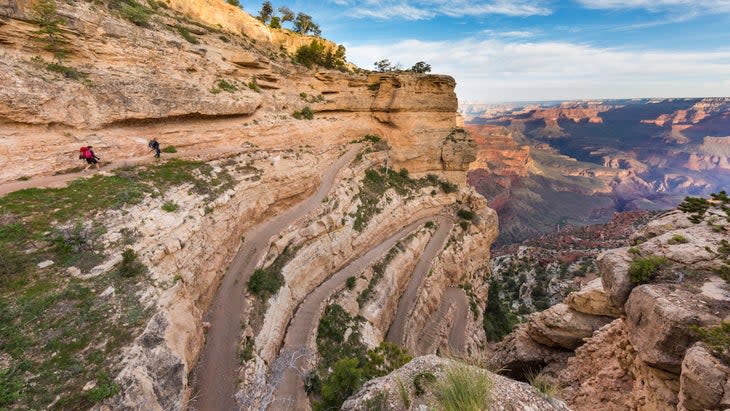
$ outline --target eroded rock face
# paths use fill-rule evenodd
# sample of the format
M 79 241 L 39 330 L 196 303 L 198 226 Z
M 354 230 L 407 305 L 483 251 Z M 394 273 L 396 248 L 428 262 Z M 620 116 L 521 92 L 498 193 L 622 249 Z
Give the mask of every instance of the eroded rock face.
M 607 299 L 612 306 L 617 309 L 621 309 L 628 298 L 634 285 L 632 284 L 628 273 L 628 269 L 632 258 L 628 252 L 628 249 L 623 248 L 621 249 L 610 250 L 599 255 L 597 262 L 602 281 L 602 285 Z
M 540 344 L 550 347 L 558 347 L 573 350 L 583 344 L 584 340 L 589 337 L 597 330 L 611 321 L 611 317 L 589 315 L 573 310 L 566 304 L 557 304 L 544 311 L 531 315 L 528 324 L 527 332 L 532 340 Z
M 559 400 L 546 398 L 535 389 L 527 384 L 511 380 L 491 372 L 432 355 L 416 358 L 401 368 L 386 376 L 370 381 L 343 404 L 342 410 L 369 410 L 368 404 L 377 396 L 384 397 L 384 409 L 403 410 L 420 410 L 434 403 L 433 384 L 423 384 L 427 392 L 419 396 L 415 394 L 414 378 L 420 373 L 431 373 L 435 376 L 437 381 L 443 381 L 448 370 L 453 367 L 466 367 L 474 372 L 482 374 L 491 380 L 493 384 L 491 391 L 483 393 L 489 400 L 487 409 L 491 411 L 514 410 L 536 411 L 569 410 L 567 406 Z M 410 405 L 403 404 L 403 389 L 409 398 Z
M 595 278 L 579 290 L 568 295 L 565 302 L 569 307 L 576 311 L 587 314 L 601 316 L 620 317 L 622 312 L 610 303 L 604 290 L 601 278 Z
M 713 314 L 713 310 L 698 294 L 667 285 L 651 285 L 641 285 L 634 290 L 626 304 L 626 321 L 631 342 L 636 349 L 640 359 L 650 365 L 679 375 L 685 351 L 694 340 L 690 327 L 694 325 L 699 326 L 717 325 L 721 320 Z
M 550 366 L 554 366 L 561 369 L 572 352 L 564 349 L 549 347 L 538 343 L 532 339 L 528 333 L 526 325 L 521 325 L 506 337 L 504 340 L 497 344 L 489 361 L 496 367 L 504 370 L 504 374 L 517 379 L 526 379 L 527 375 L 544 369 Z
M 725 409 L 730 407 L 730 367 L 717 357 L 703 344 L 696 344 L 688 349 L 682 363 L 682 370 L 680 379 L 679 400 L 679 410 L 696 411 L 718 409 Z
M 469 164 L 476 160 L 476 144 L 464 129 L 457 129 L 450 133 L 446 138 L 442 146 L 441 153 L 441 159 L 444 169 L 448 171 L 464 171 L 468 170 Z

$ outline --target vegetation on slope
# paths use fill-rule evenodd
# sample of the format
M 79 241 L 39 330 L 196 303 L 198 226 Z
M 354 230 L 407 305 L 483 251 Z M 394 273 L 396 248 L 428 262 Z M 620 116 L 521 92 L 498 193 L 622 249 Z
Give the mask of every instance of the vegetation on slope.
M 107 230 L 102 214 L 110 209 L 119 210 L 141 202 L 147 196 L 159 196 L 172 185 L 191 184 L 191 190 L 202 195 L 213 196 L 231 182 L 219 172 L 216 178 L 211 173 L 212 167 L 204 163 L 178 160 L 172 160 L 155 166 L 121 169 L 109 176 L 96 176 L 71 182 L 67 187 L 55 189 L 29 189 L 12 193 L 0 198 L 0 361 L 3 365 L 0 375 L 0 409 L 85 409 L 120 390 L 111 379 L 119 370 L 120 349 L 138 334 L 149 314 L 137 296 L 147 283 L 146 270 L 132 249 L 136 236 L 135 232 L 122 232 L 122 238 L 110 247 L 121 254 L 121 263 L 111 270 L 92 277 L 82 276 L 111 256 L 99 239 Z

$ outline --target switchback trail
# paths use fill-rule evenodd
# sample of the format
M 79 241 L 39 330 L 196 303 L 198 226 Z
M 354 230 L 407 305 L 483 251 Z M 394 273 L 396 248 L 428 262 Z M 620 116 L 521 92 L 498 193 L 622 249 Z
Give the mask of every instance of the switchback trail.
M 404 337 L 405 325 L 413 310 L 419 291 L 424 280 L 431 267 L 433 258 L 437 255 L 444 246 L 449 234 L 454 226 L 454 222 L 450 219 L 440 218 L 438 229 L 428 244 L 422 255 L 432 257 L 428 258 L 421 258 L 418 262 L 415 268 L 405 291 L 399 300 L 396 313 L 387 335 L 386 340 L 397 344 L 403 346 L 404 342 Z
M 237 348 L 240 343 L 242 318 L 247 307 L 246 300 L 246 285 L 258 262 L 266 253 L 271 239 L 299 218 L 303 217 L 320 205 L 322 200 L 329 192 L 339 171 L 353 160 L 360 147 L 356 145 L 334 162 L 324 173 L 318 190 L 315 194 L 278 216 L 262 223 L 255 227 L 246 234 L 246 240 L 242 245 L 219 286 L 216 297 L 207 317 L 211 325 L 205 344 L 192 379 L 193 390 L 189 408 L 202 411 L 231 411 L 236 409 L 235 395 L 237 388 L 237 373 L 240 363 L 237 357 Z
M 450 353 L 459 353 L 463 351 L 465 343 L 465 337 L 467 318 L 469 314 L 469 306 L 466 294 L 461 288 L 451 287 L 443 293 L 441 304 L 438 310 L 432 314 L 427 321 L 417 341 L 415 355 L 424 355 L 433 352 L 434 348 L 433 346 L 437 340 L 438 334 L 442 329 L 448 313 L 452 306 L 454 307 L 454 315 L 449 325 L 448 344 Z
M 284 343 L 272 368 L 271 382 L 274 386 L 273 399 L 268 409 L 273 411 L 284 410 L 305 410 L 309 409 L 302 376 L 300 370 L 305 367 L 311 339 L 316 339 L 316 332 L 324 301 L 337 291 L 345 287 L 346 278 L 356 276 L 367 268 L 375 263 L 399 241 L 428 221 L 435 220 L 440 224 L 437 233 L 433 236 L 419 261 L 418 265 L 424 264 L 427 270 L 433 260 L 441 250 L 444 239 L 450 231 L 453 224 L 450 218 L 442 216 L 434 216 L 420 219 L 403 228 L 330 277 L 305 298 L 296 311 L 287 329 Z M 287 362 L 286 367 L 280 367 L 280 362 Z

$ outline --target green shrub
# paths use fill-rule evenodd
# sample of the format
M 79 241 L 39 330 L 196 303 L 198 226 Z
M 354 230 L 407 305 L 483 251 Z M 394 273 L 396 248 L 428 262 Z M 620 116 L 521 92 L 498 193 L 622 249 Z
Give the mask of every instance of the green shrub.
M 489 399 L 493 385 L 491 380 L 482 372 L 474 368 L 463 366 L 455 366 L 446 371 L 445 377 L 435 385 L 434 393 L 439 403 L 444 411 L 486 411 L 488 408 Z
M 646 257 L 640 257 L 636 258 L 631 262 L 628 271 L 631 281 L 635 285 L 647 283 L 656 275 L 660 268 L 668 262 L 667 258 L 656 256 L 648 256 Z
M 241 347 L 239 349 L 239 358 L 242 363 L 250 361 L 253 357 L 253 352 L 255 344 L 253 338 L 250 336 L 246 336 Z
M 435 228 L 436 224 L 432 221 L 427 221 L 424 226 L 424 227 L 428 229 L 432 229 Z
M 312 120 L 314 117 L 314 113 L 308 106 L 298 111 L 295 111 L 292 115 L 295 119 L 302 120 L 300 119 Z
M 631 247 L 628 249 L 628 253 L 638 256 L 642 253 L 638 247 Z
M 161 151 L 165 153 L 177 153 L 177 150 L 175 146 L 167 146 L 161 149 Z
M 238 0 L 226 0 L 227 3 L 231 5 L 236 7 L 240 7 L 240 1 Z
M 300 46 L 295 53 L 294 60 L 298 63 L 310 68 L 316 65 L 328 68 L 343 68 L 345 65 L 345 50 L 344 46 L 339 46 L 335 49 L 328 47 L 319 40 L 314 40 L 308 45 Z
M 347 278 L 346 283 L 347 288 L 350 290 L 354 289 L 356 285 L 356 277 L 352 276 L 351 276 Z
M 491 279 L 489 286 L 488 295 L 483 320 L 483 325 L 488 342 L 498 342 L 505 336 L 510 333 L 517 323 L 517 318 L 510 311 L 504 302 L 500 298 L 501 283 Z
M 127 247 L 122 253 L 122 260 L 120 264 L 118 269 L 118 273 L 122 276 L 128 278 L 137 276 L 143 274 L 147 271 L 146 267 L 139 261 L 137 255 L 133 249 Z
M 683 201 L 677 208 L 683 212 L 692 214 L 688 218 L 690 221 L 696 224 L 700 223 L 703 219 L 706 212 L 711 205 L 707 199 L 698 197 L 687 197 Z
M 359 367 L 359 361 L 355 358 L 342 358 L 335 363 L 333 367 L 332 372 L 322 384 L 321 393 L 322 401 L 314 407 L 317 409 L 324 410 L 333 409 L 339 409 L 342 403 L 358 389 L 367 380 L 363 369 Z
M 682 235 L 678 234 L 674 234 L 668 241 L 668 244 L 682 244 L 690 242 L 687 238 Z
M 415 375 L 413 382 L 414 387 L 416 396 L 420 397 L 427 392 L 426 387 L 432 384 L 436 381 L 436 377 L 433 373 L 429 372 L 420 372 Z
M 191 34 L 188 28 L 185 27 L 180 25 L 175 26 L 175 28 L 180 35 L 187 41 L 192 44 L 196 44 L 196 45 L 200 43 L 199 39 Z
M 474 220 L 476 216 L 474 212 L 470 210 L 462 209 L 461 209 L 457 211 L 457 216 L 462 219 L 470 221 Z
M 167 201 L 161 206 L 162 210 L 166 211 L 167 212 L 174 212 L 178 210 L 179 209 L 179 205 L 172 201 Z
M 256 92 L 261 92 L 261 89 L 257 82 L 256 78 L 252 78 L 252 80 L 247 84 L 248 88 Z
M 279 273 L 270 273 L 269 271 L 262 269 L 256 269 L 247 283 L 247 288 L 250 293 L 263 298 L 267 298 L 271 295 L 275 294 L 284 284 L 284 277 Z
M 143 6 L 134 0 L 121 0 L 114 3 L 122 3 L 119 11 L 122 17 L 128 20 L 137 26 L 146 27 L 150 27 L 150 16 L 153 12 L 151 10 Z

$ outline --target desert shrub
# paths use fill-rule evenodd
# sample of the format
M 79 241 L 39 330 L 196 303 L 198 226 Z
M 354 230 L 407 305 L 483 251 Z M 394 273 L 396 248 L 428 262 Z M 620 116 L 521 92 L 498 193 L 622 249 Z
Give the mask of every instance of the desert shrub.
M 292 115 L 295 119 L 302 120 L 300 119 L 312 120 L 314 117 L 314 113 L 308 106 L 298 111 L 295 111 Z
M 178 210 L 179 209 L 179 205 L 172 201 L 167 201 L 161 206 L 162 210 L 166 211 L 167 212 L 174 212 Z
M 486 335 L 488 341 L 493 342 L 499 341 L 505 336 L 511 332 L 517 322 L 516 317 L 509 310 L 505 303 L 500 300 L 500 292 L 501 286 L 499 282 L 492 280 L 489 286 L 488 297 L 483 319 L 483 325 Z
M 335 363 L 333 367 L 332 372 L 322 383 L 321 392 L 322 401 L 315 405 L 315 410 L 339 409 L 340 405 L 359 388 L 366 380 L 364 369 L 360 368 L 358 359 L 354 358 L 342 358 Z
M 211 93 L 216 94 L 221 93 L 219 92 L 223 91 L 230 93 L 234 93 L 240 89 L 234 84 L 227 81 L 223 79 L 221 79 L 216 82 L 214 86 L 211 90 Z
M 111 0 L 110 3 L 111 8 L 118 10 L 121 16 L 136 25 L 143 27 L 150 27 L 150 17 L 152 13 L 152 10 L 146 7 L 135 0 Z
M 39 30 L 33 32 L 33 39 L 44 44 L 43 49 L 53 54 L 56 61 L 60 63 L 70 52 L 67 46 L 69 42 L 64 35 L 61 26 L 65 21 L 58 15 L 55 0 L 37 0 L 32 7 L 33 15 L 35 22 L 39 27 Z
M 557 385 L 552 382 L 546 377 L 541 374 L 537 373 L 528 373 L 527 378 L 530 385 L 536 389 L 547 398 L 553 398 L 557 393 L 558 389 Z
M 413 383 L 414 387 L 416 396 L 422 396 L 427 392 L 426 387 L 432 384 L 436 381 L 436 377 L 433 373 L 429 372 L 420 372 L 414 376 Z
M 295 53 L 294 59 L 298 63 L 310 68 L 316 65 L 328 68 L 340 68 L 345 66 L 345 50 L 344 46 L 339 46 L 335 49 L 328 47 L 319 40 L 314 40 L 308 45 L 300 46 Z
M 489 398 L 493 384 L 487 375 L 477 369 L 465 366 L 454 366 L 446 371 L 445 377 L 435 385 L 434 393 L 439 403 L 444 411 L 486 411 L 488 408 Z
M 637 247 L 630 247 L 628 250 L 629 253 L 637 256 L 641 254 L 641 252 L 639 248 Z
M 256 78 L 252 78 L 252 80 L 247 84 L 248 88 L 256 92 L 260 92 L 261 90 L 261 89 L 257 82 Z
M 351 290 L 355 288 L 356 284 L 356 277 L 352 276 L 351 276 L 347 278 L 346 283 L 347 288 Z
M 458 191 L 458 187 L 456 184 L 446 181 L 440 181 L 439 185 L 442 191 L 446 193 L 454 193 L 454 192 Z
M 247 287 L 248 291 L 253 294 L 260 297 L 265 298 L 276 293 L 284 283 L 284 277 L 279 273 L 272 273 L 263 269 L 256 269 L 254 272 L 248 282 Z
M 122 260 L 118 268 L 118 272 L 121 276 L 131 278 L 145 273 L 147 269 L 138 259 L 137 255 L 133 249 L 127 247 L 122 253 Z
M 177 153 L 177 150 L 175 146 L 167 146 L 163 148 L 162 147 L 161 152 L 168 153 Z
M 471 221 L 475 219 L 475 214 L 472 210 L 461 209 L 457 211 L 457 216 L 462 219 Z
M 634 259 L 629 266 L 628 272 L 631 282 L 636 285 L 649 282 L 657 273 L 662 266 L 666 264 L 668 260 L 666 258 L 657 256 L 649 256 L 645 257 L 639 257 Z
M 226 0 L 227 3 L 231 5 L 236 7 L 240 7 L 240 1 L 238 0 Z
M 246 336 L 242 344 L 239 348 L 239 359 L 243 362 L 247 362 L 253 359 L 253 352 L 255 344 L 253 338 L 250 336 Z
M 668 244 L 682 244 L 690 242 L 687 238 L 680 234 L 675 234 L 668 240 Z

